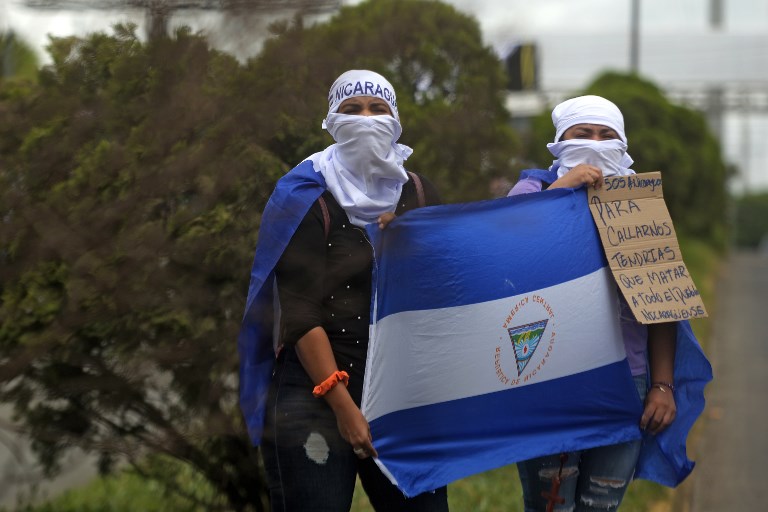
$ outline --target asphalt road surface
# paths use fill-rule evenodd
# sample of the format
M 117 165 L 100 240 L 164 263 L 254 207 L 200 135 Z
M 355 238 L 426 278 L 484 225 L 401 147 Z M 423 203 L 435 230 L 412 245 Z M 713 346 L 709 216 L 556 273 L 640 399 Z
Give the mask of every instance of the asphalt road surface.
M 704 428 L 696 449 L 693 492 L 691 512 L 762 511 L 768 510 L 768 481 L 765 476 L 768 465 L 768 250 L 761 253 L 735 253 L 730 256 L 718 285 L 713 328 L 713 339 L 709 341 L 708 354 L 713 365 L 714 380 L 708 386 L 705 392 L 707 400 Z

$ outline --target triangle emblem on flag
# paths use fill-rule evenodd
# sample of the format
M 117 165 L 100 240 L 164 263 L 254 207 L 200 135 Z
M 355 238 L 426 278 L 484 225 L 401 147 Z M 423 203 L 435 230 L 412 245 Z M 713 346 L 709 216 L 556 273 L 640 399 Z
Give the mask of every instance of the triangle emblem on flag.
M 539 321 L 509 328 L 508 331 L 514 351 L 517 365 L 518 376 L 520 376 L 530 361 L 532 356 L 536 350 L 548 323 L 548 319 L 544 319 Z

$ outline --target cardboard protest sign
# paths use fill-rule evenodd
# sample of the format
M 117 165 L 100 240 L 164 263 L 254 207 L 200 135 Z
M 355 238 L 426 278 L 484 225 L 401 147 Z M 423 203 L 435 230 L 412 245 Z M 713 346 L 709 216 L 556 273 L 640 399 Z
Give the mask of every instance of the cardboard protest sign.
M 645 324 L 674 321 L 708 316 L 704 305 L 683 261 L 671 218 L 663 199 L 661 172 L 606 177 L 604 186 L 600 190 L 589 189 L 589 206 L 598 229 L 608 261 L 620 290 L 630 306 L 637 320 Z

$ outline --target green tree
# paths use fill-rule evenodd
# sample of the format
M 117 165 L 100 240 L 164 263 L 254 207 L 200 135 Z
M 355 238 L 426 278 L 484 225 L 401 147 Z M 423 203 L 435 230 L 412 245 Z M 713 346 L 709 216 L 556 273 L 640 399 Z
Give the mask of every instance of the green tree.
M 708 128 L 704 117 L 700 112 L 671 103 L 656 85 L 640 77 L 612 72 L 607 72 L 595 78 L 582 94 L 597 94 L 611 100 L 623 111 L 630 152 L 635 162 L 633 168 L 639 172 L 661 171 L 664 179 L 664 198 L 677 229 L 688 235 L 707 240 L 718 247 L 723 247 L 726 241 L 725 218 L 727 166 L 723 160 L 720 145 Z M 544 166 L 553 159 L 546 149 L 546 143 L 551 142 L 554 132 L 549 111 L 535 119 L 528 157 Z
M 330 84 L 344 70 L 357 68 L 374 69 L 390 79 L 398 94 L 398 105 L 404 132 L 401 141 L 415 150 L 405 167 L 423 173 L 437 184 L 446 201 L 451 202 L 487 198 L 491 177 L 508 171 L 510 157 L 519 150 L 519 142 L 509 124 L 509 117 L 502 100 L 506 77 L 500 62 L 492 50 L 484 45 L 477 21 L 450 6 L 436 1 L 380 0 L 343 8 L 330 23 L 309 28 L 287 24 L 278 28 L 280 36 L 269 42 L 259 58 L 250 62 L 242 85 L 243 97 L 258 102 L 248 91 L 268 91 L 271 109 L 250 120 L 252 124 L 279 134 L 272 147 L 285 161 L 295 163 L 332 142 L 329 136 L 317 130 L 328 109 L 318 98 L 325 98 Z
M 735 199 L 736 219 L 735 218 L 736 225 L 732 228 L 735 233 L 735 243 L 737 246 L 749 248 L 765 247 L 768 242 L 768 191 L 745 194 Z
M 16 80 L 20 79 L 34 81 L 37 75 L 38 67 L 38 60 L 33 49 L 27 44 L 21 40 L 11 31 L 4 33 L 0 33 L 0 81 L 7 80 Z
M 146 475 L 162 478 L 162 465 L 148 463 L 147 454 L 164 454 L 189 464 L 220 493 L 206 508 L 263 509 L 266 495 L 255 451 L 247 438 L 237 404 L 237 336 L 261 211 L 278 177 L 331 140 L 320 128 L 328 86 L 341 71 L 362 66 L 382 71 L 397 87 L 407 141 L 417 149 L 408 167 L 425 173 L 454 201 L 487 196 L 487 178 L 504 169 L 516 143 L 501 102 L 503 71 L 472 19 L 441 3 L 412 0 L 380 0 L 346 8 L 326 24 L 303 28 L 300 18 L 280 26 L 261 54 L 244 65 L 210 48 L 204 38 L 182 28 L 171 37 L 142 43 L 131 26 L 117 26 L 114 33 L 52 39 L 49 51 L 53 62 L 40 71 L 39 84 L 23 89 L 0 82 L 0 240 L 0 401 L 13 402 L 19 419 L 26 425 L 42 461 L 54 472 L 61 452 L 74 445 L 101 454 L 105 470 L 118 456 L 129 459 Z
M 74 444 L 101 453 L 105 468 L 118 454 L 136 462 L 146 474 L 156 466 L 141 466 L 145 453 L 158 452 L 186 461 L 207 477 L 234 509 L 262 508 L 263 492 L 253 448 L 244 436 L 236 403 L 236 331 L 258 214 L 252 205 L 261 201 L 284 166 L 237 127 L 228 113 L 237 108 L 229 83 L 240 67 L 234 59 L 210 50 L 204 40 L 185 31 L 145 47 L 130 28 L 121 27 L 114 37 L 96 33 L 84 40 L 74 38 L 54 39 L 50 48 L 53 64 L 42 71 L 38 92 L 3 107 L 13 116 L 2 130 L 16 133 L 17 146 L 3 146 L 2 226 L 0 230 L 0 282 L 3 290 L 0 308 L 0 399 L 12 402 L 30 432 L 42 461 L 53 471 L 61 451 Z

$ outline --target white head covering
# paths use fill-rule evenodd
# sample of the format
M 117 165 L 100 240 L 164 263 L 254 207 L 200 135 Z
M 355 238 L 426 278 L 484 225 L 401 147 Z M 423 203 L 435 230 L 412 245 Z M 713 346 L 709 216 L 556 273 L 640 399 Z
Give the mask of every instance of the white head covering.
M 586 95 L 567 100 L 554 107 L 552 114 L 552 119 L 556 132 L 554 143 L 558 142 L 567 129 L 578 124 L 594 124 L 606 126 L 616 131 L 623 142 L 628 143 L 624 130 L 624 121 L 622 113 L 614 103 L 602 97 L 593 95 Z
M 316 171 L 322 173 L 329 191 L 344 210 L 352 224 L 361 227 L 376 220 L 381 214 L 394 211 L 402 190 L 402 185 L 409 180 L 402 163 L 412 154 L 412 149 L 397 142 L 402 130 L 399 121 L 395 92 L 387 80 L 379 74 L 365 70 L 352 70 L 344 73 L 334 82 L 329 93 L 329 112 L 321 127 L 329 131 L 336 142 L 324 150 L 309 157 Z M 358 96 L 372 96 L 382 98 L 391 108 L 393 115 L 362 116 L 337 113 L 339 105 L 346 99 Z
M 395 119 L 399 121 L 399 116 L 395 91 L 392 85 L 381 75 L 375 72 L 367 70 L 349 70 L 338 77 L 330 89 L 328 98 L 329 106 L 328 114 L 335 113 L 342 102 L 349 98 L 363 96 L 379 97 L 387 102 Z
M 550 169 L 556 169 L 560 178 L 572 168 L 581 163 L 594 165 L 602 170 L 604 176 L 635 174 L 629 167 L 633 164 L 633 160 L 627 152 L 627 139 L 624 130 L 624 122 L 622 113 L 614 103 L 602 97 L 593 95 L 586 95 L 567 100 L 559 104 L 553 109 L 552 118 L 556 133 L 553 143 L 549 143 L 547 147 L 556 159 Z M 592 124 L 606 126 L 617 132 L 619 139 L 599 141 L 579 139 L 561 140 L 564 133 L 570 128 L 579 124 Z

